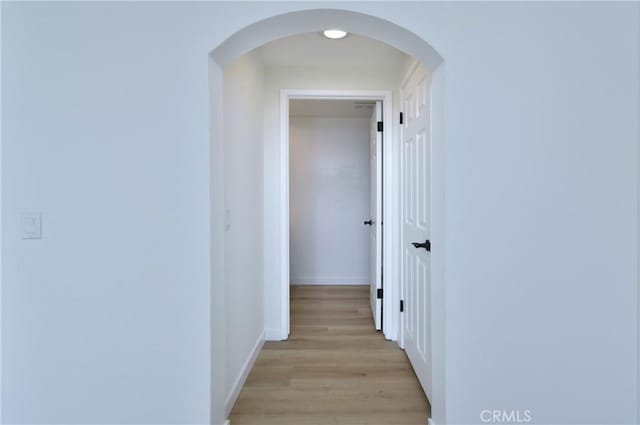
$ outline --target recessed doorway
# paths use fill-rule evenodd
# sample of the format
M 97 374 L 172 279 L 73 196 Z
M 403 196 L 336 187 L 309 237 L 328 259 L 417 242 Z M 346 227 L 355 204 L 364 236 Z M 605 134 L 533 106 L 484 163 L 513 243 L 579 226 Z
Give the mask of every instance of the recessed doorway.
M 368 287 L 372 320 L 376 330 L 382 329 L 382 219 L 382 101 L 342 99 L 291 99 L 289 106 L 289 176 L 290 286 L 327 285 L 359 285 Z
M 391 170 L 395 154 L 390 150 L 391 130 L 384 131 L 384 119 L 391 123 L 391 112 L 392 94 L 386 91 L 281 90 L 281 151 L 283 163 L 291 165 L 282 169 L 281 186 L 283 190 L 282 256 L 283 278 L 281 284 L 282 320 L 288 332 L 280 339 L 286 339 L 290 332 L 290 284 L 318 284 L 361 283 L 369 287 L 372 318 L 376 329 L 383 330 L 385 300 L 383 296 L 385 277 L 384 258 L 390 259 L 392 244 L 384 245 L 385 231 L 390 239 L 393 220 L 389 203 L 385 207 L 384 198 L 392 192 L 392 179 L 384 178 L 386 170 Z M 315 138 L 325 139 L 316 149 L 316 154 L 333 157 L 330 162 L 315 155 L 302 155 L 316 143 Z M 337 123 L 342 125 L 343 136 L 350 132 L 350 149 L 344 149 L 347 145 L 338 141 Z M 317 179 L 312 183 L 321 193 L 302 187 L 300 179 L 309 181 L 313 176 Z M 336 170 L 350 155 L 351 160 L 342 171 L 352 175 L 336 175 Z M 296 147 L 293 152 L 300 155 L 295 163 L 291 161 L 293 135 Z M 385 209 L 389 212 L 389 231 L 383 225 Z M 387 277 L 389 292 L 398 291 Z M 389 320 L 398 319 L 389 306 Z M 358 144 L 365 156 L 358 157 Z M 297 174 L 295 182 L 291 178 L 292 171 Z M 350 115 L 353 120 L 345 121 L 345 115 Z M 308 118 L 315 114 L 315 122 Z M 339 276 L 339 272 L 352 274 Z M 296 197 L 292 204 L 292 192 Z M 352 184 L 351 190 L 344 185 Z

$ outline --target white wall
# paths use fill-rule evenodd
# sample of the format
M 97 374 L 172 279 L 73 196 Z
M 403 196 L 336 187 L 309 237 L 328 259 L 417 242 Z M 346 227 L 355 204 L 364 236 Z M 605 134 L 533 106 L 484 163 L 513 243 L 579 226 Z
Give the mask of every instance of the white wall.
M 213 19 L 168 3 L 153 10 L 136 4 L 22 4 L 2 2 L 2 28 L 2 388 L 3 422 L 12 423 L 207 423 L 209 416 L 209 355 L 208 148 L 207 52 L 224 34 L 214 37 L 202 31 Z M 43 214 L 43 240 L 20 240 L 20 212 L 40 210 Z
M 451 34 L 446 53 L 445 125 L 446 273 L 447 296 L 446 336 L 446 410 L 448 423 L 476 423 L 481 409 L 530 409 L 535 423 L 635 423 L 637 398 L 638 224 L 638 6 L 592 4 L 512 5 L 464 5 L 467 14 L 459 20 L 460 35 Z M 435 14 L 442 18 L 449 13 L 443 10 Z
M 2 3 L 2 412 L 5 423 L 208 423 L 211 384 L 209 256 L 209 228 L 209 120 L 207 53 L 230 35 L 253 22 L 289 10 L 327 6 L 321 3 Z M 437 423 L 477 423 L 481 409 L 531 408 L 536 423 L 632 423 L 637 421 L 638 301 L 638 3 L 551 3 L 416 3 L 403 7 L 381 3 L 343 3 L 338 6 L 371 14 L 403 26 L 430 42 L 445 60 L 445 116 L 446 310 L 446 405 L 439 405 Z M 27 209 L 44 212 L 45 240 L 19 241 L 19 213 Z M 272 190 L 277 153 L 270 142 L 264 146 L 265 190 Z M 375 88 L 370 75 L 358 75 L 351 86 Z M 269 258 L 265 258 L 266 285 L 273 279 Z M 265 209 L 265 226 L 273 221 L 273 210 Z M 334 85 L 316 75 L 319 85 Z M 265 109 L 272 118 L 278 109 Z
M 290 120 L 289 140 L 290 178 L 290 284 L 369 284 L 369 227 L 362 222 L 369 219 L 370 177 L 370 118 L 308 117 L 292 116 Z
M 241 386 L 245 363 L 256 346 L 264 340 L 263 275 L 263 257 L 261 249 L 254 249 L 263 245 L 263 186 L 255 183 L 261 181 L 263 172 L 262 153 L 262 87 L 263 71 L 261 62 L 252 55 L 244 55 L 224 70 L 225 110 L 225 208 L 229 219 L 225 237 L 225 277 L 228 282 L 234 282 L 226 290 L 226 325 L 227 329 L 226 352 L 226 375 L 227 399 L 231 405 Z

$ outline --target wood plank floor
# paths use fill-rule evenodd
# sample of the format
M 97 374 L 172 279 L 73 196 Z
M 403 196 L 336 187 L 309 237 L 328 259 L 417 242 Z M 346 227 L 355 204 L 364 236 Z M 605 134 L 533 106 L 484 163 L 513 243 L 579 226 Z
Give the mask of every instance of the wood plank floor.
M 340 425 L 399 425 L 406 424 L 425 425 L 431 409 L 404 352 L 393 342 L 385 340 L 381 333 L 374 330 L 370 308 L 368 286 L 293 286 L 291 290 L 291 333 L 288 342 L 267 342 L 260 353 L 230 416 L 231 425 L 253 424 Z

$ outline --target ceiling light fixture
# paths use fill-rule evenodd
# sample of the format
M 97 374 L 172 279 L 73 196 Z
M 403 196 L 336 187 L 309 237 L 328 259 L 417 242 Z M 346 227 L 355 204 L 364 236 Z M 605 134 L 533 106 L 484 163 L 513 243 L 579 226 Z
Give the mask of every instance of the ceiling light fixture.
M 342 30 L 336 29 L 331 29 L 323 31 L 323 35 L 328 38 L 331 39 L 339 39 L 344 38 L 347 34 L 347 32 Z

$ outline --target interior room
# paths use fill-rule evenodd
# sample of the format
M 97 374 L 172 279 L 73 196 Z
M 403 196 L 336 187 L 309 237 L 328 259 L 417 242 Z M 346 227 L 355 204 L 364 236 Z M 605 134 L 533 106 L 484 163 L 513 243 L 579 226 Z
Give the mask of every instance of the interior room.
M 349 1 L 324 3 L 301 1 L 220 2 L 212 1 L 35 2 L 0 0 L 0 424 L 127 424 L 296 425 L 529 423 L 534 424 L 640 424 L 640 155 L 640 2 Z M 364 166 L 346 167 L 343 155 L 303 168 L 289 162 L 308 152 L 298 137 L 307 134 L 296 101 L 317 99 L 376 103 L 376 162 L 382 195 L 365 211 L 365 194 L 349 209 L 342 204 L 349 191 L 365 189 Z M 339 177 L 342 198 L 321 202 L 332 183 L 319 184 L 318 199 L 299 204 L 302 183 L 315 165 L 327 177 Z M 340 229 L 335 237 L 304 225 L 312 218 Z

